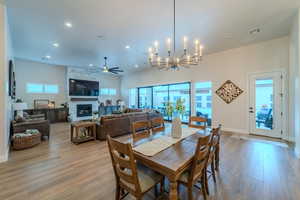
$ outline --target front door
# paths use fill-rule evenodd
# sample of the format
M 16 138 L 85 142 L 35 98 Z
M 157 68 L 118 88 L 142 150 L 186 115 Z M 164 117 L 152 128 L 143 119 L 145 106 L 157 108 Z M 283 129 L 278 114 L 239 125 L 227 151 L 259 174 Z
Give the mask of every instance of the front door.
M 283 80 L 283 76 L 282 72 L 271 72 L 269 73 L 254 74 L 249 76 L 250 94 L 249 116 L 250 122 L 250 134 L 262 135 L 271 137 L 282 138 L 283 118 Z

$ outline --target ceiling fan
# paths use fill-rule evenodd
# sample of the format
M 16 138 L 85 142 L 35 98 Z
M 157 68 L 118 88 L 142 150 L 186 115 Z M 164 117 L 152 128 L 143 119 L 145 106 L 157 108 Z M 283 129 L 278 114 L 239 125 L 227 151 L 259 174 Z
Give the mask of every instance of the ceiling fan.
M 104 57 L 105 63 L 103 67 L 102 69 L 101 67 L 102 71 L 102 72 L 107 73 L 119 74 L 121 72 L 125 72 L 118 67 L 114 67 L 110 68 L 107 66 L 107 57 Z

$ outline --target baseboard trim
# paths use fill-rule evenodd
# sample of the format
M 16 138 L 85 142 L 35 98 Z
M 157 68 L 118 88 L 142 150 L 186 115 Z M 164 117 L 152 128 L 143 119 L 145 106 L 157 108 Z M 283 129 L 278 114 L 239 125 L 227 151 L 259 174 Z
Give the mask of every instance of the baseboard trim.
M 4 155 L 0 155 L 0 163 L 7 162 L 8 160 L 9 150 L 7 150 Z
M 245 134 L 249 135 L 250 134 L 249 131 L 242 129 L 227 128 L 223 128 L 222 126 L 221 130 L 223 131 L 235 133 L 241 134 Z

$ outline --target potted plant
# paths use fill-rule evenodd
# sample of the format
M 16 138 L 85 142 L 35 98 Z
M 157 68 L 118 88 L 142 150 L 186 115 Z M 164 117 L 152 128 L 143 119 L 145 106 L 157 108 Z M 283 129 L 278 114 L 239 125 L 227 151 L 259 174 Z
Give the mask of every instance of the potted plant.
M 175 104 L 171 102 L 167 102 L 166 105 L 166 112 L 169 117 L 172 117 L 172 137 L 176 138 L 180 138 L 182 135 L 181 118 L 185 112 L 185 108 L 184 103 L 185 101 L 180 98 L 178 98 Z

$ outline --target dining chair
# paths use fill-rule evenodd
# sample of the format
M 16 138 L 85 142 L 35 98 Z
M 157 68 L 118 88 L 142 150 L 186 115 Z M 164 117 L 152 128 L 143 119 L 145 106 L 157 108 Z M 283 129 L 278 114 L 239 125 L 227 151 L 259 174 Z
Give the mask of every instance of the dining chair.
M 153 118 L 151 121 L 152 132 L 153 134 L 164 131 L 165 129 L 165 125 L 163 117 L 156 117 L 158 118 Z
M 160 191 L 162 194 L 164 185 L 164 180 L 163 176 L 153 171 L 146 167 L 141 165 L 137 165 L 137 163 L 134 157 L 132 148 L 131 144 L 127 143 L 128 144 L 121 143 L 113 139 L 108 135 L 107 138 L 109 150 L 111 157 L 113 167 L 116 181 L 116 190 L 115 199 L 118 200 L 122 199 L 129 193 L 135 197 L 136 199 L 141 200 L 144 195 L 150 190 L 155 187 L 156 192 L 156 185 L 160 183 Z M 127 191 L 127 194 L 121 196 L 122 191 Z
M 191 116 L 189 120 L 189 122 L 188 126 L 193 128 L 206 129 L 207 125 L 207 119 L 202 117 L 195 116 Z
M 201 188 L 204 199 L 206 200 L 206 193 L 205 178 L 207 163 L 209 156 L 209 144 L 211 136 L 212 135 L 207 135 L 209 136 L 202 137 L 198 139 L 197 145 L 193 159 L 192 165 L 191 168 L 182 173 L 178 181 L 178 183 L 183 185 L 187 187 L 188 191 L 188 199 L 191 200 L 193 199 L 193 195 L 192 190 L 196 183 L 200 181 L 201 185 Z
M 219 165 L 219 161 L 220 139 L 221 134 L 220 136 L 221 125 L 218 126 L 220 127 L 212 129 L 211 134 L 211 140 L 209 144 L 209 158 L 207 163 L 207 167 L 210 167 L 210 171 L 207 170 L 207 172 L 205 175 L 205 184 L 207 193 L 209 194 L 208 181 L 208 177 L 209 177 L 207 173 L 213 177 L 214 182 L 216 182 L 216 168 L 217 162 Z
M 217 172 L 219 170 L 220 154 L 220 147 L 221 131 L 222 126 L 223 125 L 219 124 L 217 132 L 218 138 L 218 142 L 216 147 L 215 160 L 215 168 Z
M 132 123 L 132 127 L 133 139 L 139 139 L 143 138 L 151 136 L 150 135 L 150 128 L 151 122 L 149 121 L 137 121 Z

